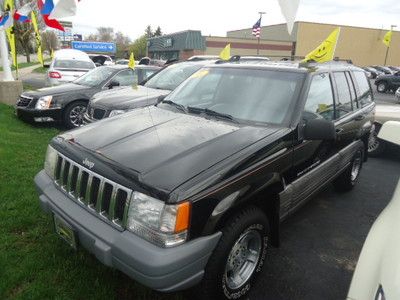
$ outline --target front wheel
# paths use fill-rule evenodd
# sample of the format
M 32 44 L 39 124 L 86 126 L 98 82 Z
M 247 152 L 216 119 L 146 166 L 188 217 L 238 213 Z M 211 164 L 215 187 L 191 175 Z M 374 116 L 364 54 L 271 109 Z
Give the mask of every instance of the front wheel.
M 75 128 L 79 127 L 83 125 L 83 118 L 86 111 L 87 105 L 87 103 L 83 101 L 76 101 L 68 105 L 64 112 L 64 125 L 69 129 Z
M 269 227 L 267 218 L 263 212 L 258 208 L 252 206 L 245 209 L 230 219 L 222 230 L 222 236 L 216 248 L 211 256 L 205 269 L 205 274 L 203 279 L 199 286 L 194 291 L 197 298 L 202 299 L 239 299 L 248 293 L 257 274 L 261 271 L 265 259 L 268 241 Z
M 345 192 L 349 191 L 354 188 L 354 187 L 358 181 L 361 172 L 363 161 L 363 150 L 359 149 L 355 154 L 349 167 L 346 168 L 345 171 L 336 178 L 333 183 L 335 189 L 341 192 Z
M 386 82 L 381 82 L 379 83 L 378 83 L 377 87 L 377 91 L 381 93 L 385 93 L 387 90 L 387 86 Z

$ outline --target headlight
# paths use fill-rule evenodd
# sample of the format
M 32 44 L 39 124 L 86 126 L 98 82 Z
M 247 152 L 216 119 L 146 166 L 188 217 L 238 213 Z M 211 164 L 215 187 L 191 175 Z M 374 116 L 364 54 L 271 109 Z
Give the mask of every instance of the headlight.
M 57 164 L 58 157 L 58 153 L 57 152 L 53 147 L 49 145 L 47 149 L 45 162 L 44 167 L 45 171 L 49 177 L 50 176 L 53 180 L 55 177 L 55 172 Z
M 110 113 L 109 117 L 111 117 L 125 113 L 125 110 L 112 110 Z
M 186 241 L 188 232 L 191 206 L 189 202 L 185 202 L 175 205 L 169 205 L 159 200 L 138 192 L 134 192 L 132 195 L 129 208 L 127 226 L 128 230 L 161 247 L 171 247 L 179 245 Z
M 37 102 L 35 108 L 40 110 L 42 109 L 46 109 L 50 108 L 50 107 L 52 100 L 53 96 L 42 96 L 44 97 L 40 97 Z

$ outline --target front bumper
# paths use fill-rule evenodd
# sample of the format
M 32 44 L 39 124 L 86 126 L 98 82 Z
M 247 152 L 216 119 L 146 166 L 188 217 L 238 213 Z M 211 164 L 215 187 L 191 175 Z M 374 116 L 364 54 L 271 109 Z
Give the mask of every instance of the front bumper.
M 55 121 L 60 121 L 62 118 L 62 112 L 61 108 L 46 109 L 40 110 L 32 108 L 22 107 L 20 107 L 16 106 L 15 109 L 17 117 L 24 119 L 45 118 L 51 118 Z
M 173 248 L 160 248 L 127 231 L 119 231 L 92 214 L 59 190 L 48 175 L 43 170 L 35 176 L 35 183 L 39 196 L 41 207 L 46 213 L 54 213 L 63 218 L 73 229 L 77 234 L 79 244 L 95 255 L 103 264 L 118 269 L 142 284 L 156 290 L 168 292 L 186 289 L 199 283 L 203 276 L 205 267 L 211 254 L 220 238 L 221 232 L 195 239 L 184 244 Z

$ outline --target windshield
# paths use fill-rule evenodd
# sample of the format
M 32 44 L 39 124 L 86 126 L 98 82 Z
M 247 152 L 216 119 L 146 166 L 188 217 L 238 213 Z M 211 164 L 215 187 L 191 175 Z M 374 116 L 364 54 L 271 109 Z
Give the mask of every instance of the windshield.
M 290 111 L 290 108 L 294 106 L 300 91 L 302 81 L 305 75 L 301 73 L 252 69 L 236 68 L 203 68 L 194 74 L 184 83 L 180 86 L 165 99 L 166 103 L 173 101 L 174 103 L 186 108 L 189 113 L 194 111 L 201 112 L 201 108 L 206 113 L 208 112 L 222 114 L 233 118 L 237 121 L 242 121 L 254 123 L 262 123 L 283 124 Z
M 90 71 L 74 81 L 74 83 L 87 86 L 91 86 L 91 87 L 99 85 L 106 80 L 114 73 L 113 69 L 106 67 L 98 67 Z
M 76 69 L 94 69 L 95 67 L 95 65 L 91 62 L 87 61 L 75 60 L 59 59 L 54 62 L 54 68 Z
M 167 90 L 173 90 L 185 80 L 195 72 L 203 66 L 200 64 L 195 64 L 180 63 L 171 65 L 162 70 L 148 81 L 144 86 L 151 88 Z

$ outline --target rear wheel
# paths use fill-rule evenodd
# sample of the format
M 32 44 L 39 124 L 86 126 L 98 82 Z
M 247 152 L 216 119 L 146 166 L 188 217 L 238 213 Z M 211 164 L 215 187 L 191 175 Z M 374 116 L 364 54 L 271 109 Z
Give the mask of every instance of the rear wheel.
M 377 91 L 381 93 L 385 93 L 387 90 L 387 83 L 385 82 L 379 82 L 377 86 Z
M 349 191 L 354 188 L 354 187 L 358 181 L 360 173 L 362 168 L 363 160 L 363 150 L 359 149 L 354 156 L 352 161 L 349 167 L 346 168 L 345 171 L 334 180 L 333 184 L 336 190 L 343 192 Z
M 83 118 L 86 111 L 87 106 L 87 102 L 81 101 L 76 101 L 67 106 L 67 107 L 64 112 L 64 125 L 69 129 L 75 128 L 79 127 L 83 125 Z
M 264 261 L 266 253 L 269 231 L 268 220 L 264 213 L 259 209 L 253 206 L 245 209 L 230 219 L 222 230 L 222 236 L 216 248 L 211 256 L 205 269 L 205 274 L 203 279 L 199 286 L 194 289 L 195 295 L 198 299 L 239 299 L 248 293 L 257 274 L 261 271 Z

